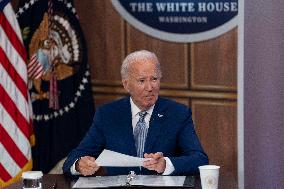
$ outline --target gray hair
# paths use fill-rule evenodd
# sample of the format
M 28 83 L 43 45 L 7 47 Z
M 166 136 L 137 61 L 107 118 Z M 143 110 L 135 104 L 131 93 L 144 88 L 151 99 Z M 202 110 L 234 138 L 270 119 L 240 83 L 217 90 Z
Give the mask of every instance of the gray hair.
M 128 77 L 129 65 L 133 63 L 138 61 L 149 60 L 153 60 L 156 64 L 157 69 L 160 77 L 162 76 L 162 73 L 160 64 L 156 55 L 155 54 L 155 53 L 145 50 L 141 50 L 139 51 L 135 51 L 126 56 L 126 57 L 123 61 L 121 68 L 121 75 L 122 79 L 124 79 Z

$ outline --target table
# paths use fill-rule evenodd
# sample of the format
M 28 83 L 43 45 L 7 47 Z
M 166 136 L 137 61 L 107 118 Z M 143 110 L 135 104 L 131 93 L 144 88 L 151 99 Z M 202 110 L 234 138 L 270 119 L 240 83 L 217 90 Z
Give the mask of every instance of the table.
M 43 179 L 43 189 L 72 189 L 72 187 L 76 181 L 77 180 L 72 180 L 72 179 L 64 175 L 60 174 L 44 174 Z M 189 177 L 186 178 L 184 187 L 173 187 L 177 189 L 184 188 L 188 188 L 186 189 L 192 188 L 197 189 L 201 189 L 200 179 L 199 176 L 194 176 L 195 182 L 195 186 L 193 187 L 187 187 L 187 181 L 190 180 Z M 5 188 L 6 189 L 22 189 L 22 184 L 21 182 L 17 182 Z M 132 186 L 129 188 L 153 188 L 153 187 L 137 186 Z M 53 187 L 56 182 L 56 188 Z M 113 188 L 120 188 L 118 187 L 110 187 Z M 164 188 L 162 187 L 155 187 L 156 188 Z M 163 187 L 166 188 L 171 188 L 169 187 Z

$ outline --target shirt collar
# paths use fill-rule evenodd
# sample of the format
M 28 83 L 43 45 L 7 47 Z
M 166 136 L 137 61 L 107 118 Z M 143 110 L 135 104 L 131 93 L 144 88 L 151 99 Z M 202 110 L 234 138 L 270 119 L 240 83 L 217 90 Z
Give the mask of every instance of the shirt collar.
M 133 101 L 131 97 L 130 98 L 131 110 L 132 114 L 132 118 L 133 118 L 141 111 L 136 105 Z M 150 116 L 151 117 L 155 104 L 152 106 L 147 110 L 146 111 Z

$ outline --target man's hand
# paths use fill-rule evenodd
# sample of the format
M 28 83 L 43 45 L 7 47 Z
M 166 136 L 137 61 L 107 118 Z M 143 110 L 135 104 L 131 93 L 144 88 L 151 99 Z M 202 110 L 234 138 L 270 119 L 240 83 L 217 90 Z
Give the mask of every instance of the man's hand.
M 100 167 L 96 164 L 95 159 L 94 157 L 86 156 L 85 156 L 81 158 L 76 162 L 75 167 L 76 171 L 77 171 L 83 175 L 84 176 L 93 175 Z
M 163 173 L 165 170 L 166 166 L 166 162 L 165 160 L 162 152 L 158 152 L 156 153 L 151 153 L 149 154 L 145 153 L 144 156 L 146 158 L 153 158 L 150 160 L 148 160 L 143 163 L 143 167 L 144 167 L 150 170 L 154 170 L 159 173 Z

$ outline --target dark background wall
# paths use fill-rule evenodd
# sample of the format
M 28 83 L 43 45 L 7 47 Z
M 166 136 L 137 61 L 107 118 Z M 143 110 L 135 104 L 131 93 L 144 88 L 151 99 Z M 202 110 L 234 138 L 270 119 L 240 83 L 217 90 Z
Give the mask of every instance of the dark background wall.
M 244 93 L 245 109 L 244 113 L 245 157 L 245 188 L 249 189 L 254 188 L 264 189 L 269 188 L 284 188 L 284 18 L 284 0 L 278 0 L 268 1 L 262 0 L 250 0 L 245 1 L 244 50 L 244 68 L 245 72 L 244 85 Z

